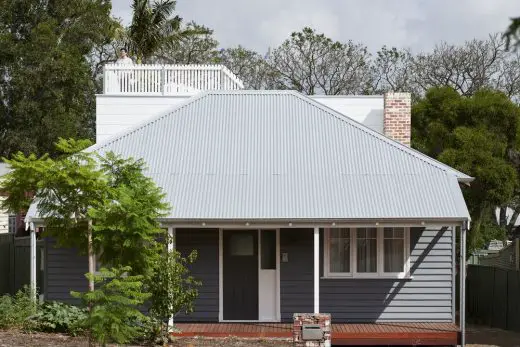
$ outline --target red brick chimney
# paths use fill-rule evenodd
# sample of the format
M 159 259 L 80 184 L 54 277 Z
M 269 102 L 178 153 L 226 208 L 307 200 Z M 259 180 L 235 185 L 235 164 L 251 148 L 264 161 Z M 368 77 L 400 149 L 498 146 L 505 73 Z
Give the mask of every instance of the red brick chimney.
M 405 145 L 410 146 L 411 134 L 411 93 L 397 93 L 391 92 L 384 95 L 384 124 L 383 131 L 384 135 Z

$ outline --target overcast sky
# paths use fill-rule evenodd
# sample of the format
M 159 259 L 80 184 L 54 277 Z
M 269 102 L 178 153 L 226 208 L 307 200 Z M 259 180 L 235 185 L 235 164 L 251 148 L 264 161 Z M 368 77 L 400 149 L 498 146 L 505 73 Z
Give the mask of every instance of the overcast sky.
M 214 29 L 215 37 L 220 41 L 220 49 L 240 44 L 248 48 L 263 52 L 269 47 L 274 47 L 286 39 L 291 32 L 299 30 L 305 26 L 310 26 L 334 39 L 342 41 L 352 40 L 366 44 L 371 51 L 376 51 L 383 45 L 410 48 L 414 51 L 427 50 L 440 41 L 457 43 L 477 37 L 484 38 L 490 33 L 502 31 L 508 26 L 510 16 L 520 16 L 520 1 L 513 0 L 272 0 L 177 0 L 177 11 L 185 21 L 193 20 Z M 131 13 L 131 0 L 113 0 L 113 14 L 128 23 Z

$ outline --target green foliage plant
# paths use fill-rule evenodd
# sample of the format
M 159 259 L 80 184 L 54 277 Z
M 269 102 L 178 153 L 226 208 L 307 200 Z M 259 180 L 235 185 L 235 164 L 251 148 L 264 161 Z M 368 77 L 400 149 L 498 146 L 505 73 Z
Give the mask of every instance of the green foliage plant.
M 198 295 L 198 288 L 202 283 L 190 275 L 189 267 L 196 261 L 197 253 L 194 249 L 187 257 L 183 257 L 177 250 L 165 250 L 156 263 L 154 274 L 147 283 L 147 290 L 151 293 L 150 308 L 151 315 L 162 321 L 166 321 L 180 312 L 191 313 L 194 308 L 194 302 Z M 171 238 L 168 242 L 172 242 Z
M 13 296 L 6 295 L 0 296 L 0 329 L 14 328 L 19 329 L 30 330 L 32 326 L 29 318 L 37 312 L 38 304 L 34 299 L 35 297 L 29 287 L 26 286 L 20 290 Z
M 49 302 L 42 305 L 41 306 L 36 314 L 32 319 L 35 321 L 36 329 L 45 332 L 57 332 L 66 333 L 74 336 L 82 333 L 83 331 L 82 323 L 87 319 L 87 309 L 59 302 Z
M 83 293 L 72 292 L 71 295 L 82 300 L 85 305 L 89 307 L 89 311 L 86 319 L 84 325 L 92 338 L 103 346 L 110 342 L 124 344 L 134 340 L 139 336 L 142 331 L 138 323 L 144 320 L 144 315 L 139 311 L 138 307 L 144 303 L 151 295 L 143 292 L 143 276 L 133 276 L 127 274 L 131 271 L 130 267 L 109 268 L 100 268 L 100 274 L 95 274 L 87 273 L 86 277 L 95 282 L 96 290 Z

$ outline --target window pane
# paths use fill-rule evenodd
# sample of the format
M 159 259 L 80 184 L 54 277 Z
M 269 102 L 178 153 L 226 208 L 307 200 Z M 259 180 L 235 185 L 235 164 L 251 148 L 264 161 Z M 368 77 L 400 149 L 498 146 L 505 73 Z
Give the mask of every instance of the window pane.
M 394 228 L 394 237 L 404 239 L 404 228 Z
M 396 273 L 404 271 L 404 228 L 385 228 L 384 249 L 384 272 L 391 272 Z
M 231 255 L 236 256 L 251 256 L 255 254 L 254 249 L 254 239 L 253 235 L 249 234 L 233 233 L 230 240 L 230 249 Z
M 276 269 L 276 230 L 261 230 L 261 269 Z
M 373 228 L 362 228 L 357 230 L 357 272 L 362 273 L 370 273 L 377 272 L 377 229 Z
M 330 229 L 330 272 L 336 273 L 341 272 L 350 272 L 350 229 Z

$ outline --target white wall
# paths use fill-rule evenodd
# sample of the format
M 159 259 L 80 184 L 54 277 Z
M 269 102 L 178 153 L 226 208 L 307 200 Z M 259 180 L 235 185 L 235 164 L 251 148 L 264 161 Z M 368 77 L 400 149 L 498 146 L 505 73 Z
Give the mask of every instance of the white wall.
M 0 234 L 9 232 L 8 231 L 8 226 L 9 222 L 8 213 L 5 211 L 1 209 L 0 210 Z M 4 200 L 5 199 L 4 197 L 0 197 L 0 201 Z
M 98 143 L 133 126 L 141 123 L 152 117 L 157 116 L 172 109 L 177 105 L 190 98 L 192 96 L 140 96 L 126 95 L 122 96 L 114 95 L 97 95 L 96 102 L 96 142 Z M 310 96 L 315 100 L 355 120 L 376 131 L 383 133 L 383 115 L 384 101 L 383 96 Z
M 192 96 L 126 96 L 104 95 L 97 95 L 96 100 L 96 143 L 102 142 L 110 137 L 144 121 L 174 108 L 174 106 L 180 104 Z
M 384 100 L 383 96 L 332 96 L 316 95 L 310 97 L 334 110 L 339 112 L 360 123 L 380 133 L 383 133 L 384 118 Z

